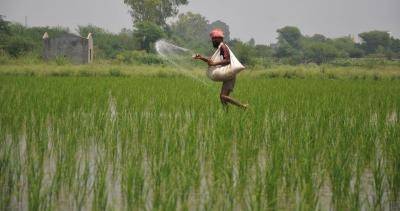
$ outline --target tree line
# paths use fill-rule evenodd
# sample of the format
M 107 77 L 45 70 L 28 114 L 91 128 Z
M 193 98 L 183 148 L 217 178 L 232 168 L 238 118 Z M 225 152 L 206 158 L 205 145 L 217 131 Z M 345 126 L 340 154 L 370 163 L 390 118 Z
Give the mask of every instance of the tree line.
M 393 37 L 386 31 L 372 31 L 360 33 L 361 43 L 356 43 L 351 37 L 329 38 L 319 34 L 310 36 L 302 34 L 299 28 L 292 26 L 287 26 L 277 30 L 277 42 L 269 45 L 256 44 L 255 40 L 243 41 L 235 38 L 231 38 L 229 25 L 221 21 L 211 22 L 201 15 L 190 12 L 179 14 L 174 22 L 167 24 L 165 19 L 177 13 L 176 6 L 172 8 L 165 8 L 161 12 L 152 10 L 139 12 L 141 8 L 137 7 L 132 8 L 132 16 L 134 16 L 134 30 L 123 29 L 118 33 L 113 33 L 93 25 L 77 26 L 76 34 L 86 37 L 89 32 L 93 35 L 96 55 L 97 59 L 110 59 L 125 62 L 139 62 L 149 64 L 158 64 L 163 62 L 155 55 L 154 44 L 158 39 L 166 39 L 176 44 L 209 55 L 212 51 L 208 33 L 212 28 L 222 28 L 225 32 L 225 40 L 242 62 L 247 65 L 268 65 L 274 62 L 286 64 L 295 64 L 314 63 L 319 64 L 328 63 L 336 59 L 371 58 L 400 59 L 400 40 Z M 61 27 L 26 27 L 20 24 L 7 21 L 4 17 L 0 15 L 0 56 L 15 58 L 28 55 L 40 57 L 42 50 L 42 36 L 46 31 L 51 37 L 61 33 L 70 33 L 69 29 Z M 174 1 L 184 3 L 186 1 Z M 164 1 L 153 1 L 159 3 Z M 154 18 L 162 13 L 160 17 Z M 137 13 L 146 13 L 141 15 Z

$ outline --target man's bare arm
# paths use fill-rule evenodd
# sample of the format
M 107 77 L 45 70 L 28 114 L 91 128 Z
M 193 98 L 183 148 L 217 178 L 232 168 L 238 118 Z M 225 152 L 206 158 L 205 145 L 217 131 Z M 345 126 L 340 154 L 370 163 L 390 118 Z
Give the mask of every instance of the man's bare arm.
M 222 65 L 222 66 L 230 64 L 230 58 L 228 57 L 225 59 L 219 62 L 213 62 L 210 58 L 202 56 L 203 55 L 197 54 L 193 57 L 196 59 L 202 60 L 203 61 L 207 63 L 208 63 L 209 66 L 215 66 Z
M 207 63 L 210 61 L 210 58 L 203 56 L 199 54 L 195 54 L 194 58 L 197 59 L 201 60 Z

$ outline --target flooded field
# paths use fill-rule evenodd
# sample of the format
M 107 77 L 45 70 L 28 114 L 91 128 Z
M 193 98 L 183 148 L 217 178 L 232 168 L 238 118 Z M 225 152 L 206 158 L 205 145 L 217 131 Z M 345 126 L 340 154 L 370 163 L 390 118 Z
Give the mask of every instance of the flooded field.
M 247 110 L 231 107 L 225 111 L 219 103 L 219 84 L 213 82 L 209 87 L 190 78 L 180 76 L 82 77 L 46 77 L 0 76 L 0 210 L 259 210 L 400 210 L 400 85 L 399 81 L 295 79 L 274 79 L 239 77 L 233 95 L 252 106 Z

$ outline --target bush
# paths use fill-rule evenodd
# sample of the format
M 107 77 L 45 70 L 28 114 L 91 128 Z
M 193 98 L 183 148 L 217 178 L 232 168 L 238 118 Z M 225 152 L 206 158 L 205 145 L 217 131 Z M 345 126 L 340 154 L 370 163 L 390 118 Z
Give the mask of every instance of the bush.
M 263 68 L 271 68 L 274 63 L 273 59 L 271 58 L 256 58 L 253 60 L 256 66 L 259 66 Z
M 67 57 L 63 56 L 57 56 L 55 59 L 55 63 L 58 65 L 62 66 L 63 65 L 71 64 L 71 62 Z
M 148 53 L 145 51 L 127 51 L 117 54 L 116 59 L 117 61 L 129 64 L 148 64 L 146 65 L 153 64 L 163 64 L 163 60 L 158 56 L 156 54 Z
M 0 49 L 0 64 L 5 64 L 9 63 L 11 58 L 10 57 L 7 52 L 2 49 Z
M 35 47 L 35 43 L 32 41 L 28 39 L 24 39 L 23 37 L 15 36 L 11 37 L 10 38 L 10 39 L 7 44 L 6 42 L 5 49 L 8 54 L 14 57 L 17 57 L 27 52 L 28 52 L 32 51 Z
M 305 48 L 305 57 L 308 63 L 309 62 L 313 62 L 319 64 L 325 63 L 330 61 L 337 57 L 338 57 L 339 53 L 337 49 L 333 46 L 326 43 L 309 43 Z
M 256 54 L 255 49 L 251 46 L 240 41 L 232 41 L 231 44 L 232 51 L 234 52 L 237 57 L 238 60 L 245 65 L 250 66 L 254 66 L 256 63 L 255 59 L 254 59 Z
M 109 71 L 109 75 L 115 77 L 119 77 L 124 75 L 121 70 L 115 68 L 111 68 Z
M 373 68 L 380 66 L 388 65 L 397 66 L 399 65 L 399 62 L 387 60 L 383 58 L 366 58 L 362 59 L 337 59 L 330 62 L 328 63 L 331 65 L 341 67 L 361 67 L 370 69 Z
M 160 26 L 153 22 L 147 21 L 141 21 L 143 22 L 138 22 L 135 26 L 136 30 L 134 32 L 134 36 L 140 44 L 140 49 L 142 50 L 146 50 L 147 52 L 151 52 L 154 50 L 153 45 L 156 41 L 164 37 L 165 37 L 165 33 L 163 29 Z
M 5 50 L 1 49 L 0 50 L 0 64 L 38 64 L 42 62 L 42 59 L 37 53 L 33 52 L 21 52 L 21 54 L 17 57 L 19 58 L 11 57 Z

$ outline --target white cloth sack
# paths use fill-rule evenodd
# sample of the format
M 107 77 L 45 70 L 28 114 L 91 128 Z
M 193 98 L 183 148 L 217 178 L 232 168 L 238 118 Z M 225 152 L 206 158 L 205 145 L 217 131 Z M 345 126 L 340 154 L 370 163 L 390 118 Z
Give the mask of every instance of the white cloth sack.
M 209 66 L 207 73 L 208 77 L 212 80 L 217 81 L 224 81 L 229 80 L 235 77 L 236 74 L 245 69 L 245 67 L 241 64 L 233 53 L 227 45 L 230 55 L 230 64 L 228 65 L 220 66 L 222 65 L 214 66 Z M 221 42 L 221 44 L 213 55 L 212 54 L 211 60 L 214 62 L 219 62 L 223 60 L 223 56 L 221 54 L 221 46 L 223 45 Z

